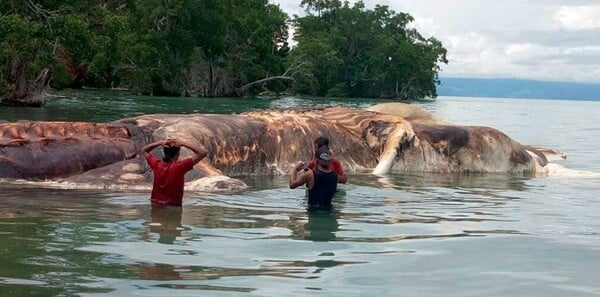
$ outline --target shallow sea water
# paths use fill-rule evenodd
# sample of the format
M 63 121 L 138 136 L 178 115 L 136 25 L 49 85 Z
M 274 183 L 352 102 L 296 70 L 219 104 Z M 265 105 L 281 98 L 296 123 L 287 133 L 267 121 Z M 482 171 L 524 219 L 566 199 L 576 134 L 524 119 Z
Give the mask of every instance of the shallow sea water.
M 271 180 L 247 179 L 250 189 L 243 193 L 224 195 L 186 192 L 184 207 L 157 211 L 149 208 L 147 192 L 114 192 L 39 188 L 34 185 L 0 185 L 0 296 L 306 296 L 319 294 L 327 296 L 600 296 L 600 219 L 599 179 L 588 175 L 535 178 L 498 174 L 462 175 L 404 174 L 378 177 L 367 175 L 351 175 L 349 185 L 343 185 L 334 199 L 334 213 L 306 214 L 304 190 L 288 190 L 285 176 Z M 596 120 L 600 102 L 466 98 L 443 97 L 434 102 L 418 103 L 441 117 L 460 124 L 493 126 L 522 143 L 540 145 L 567 151 L 568 157 L 561 166 L 594 173 L 600 172 L 600 159 L 596 151 L 600 137 L 600 124 Z M 310 103 L 305 99 L 289 98 L 277 100 L 262 100 L 247 108 L 305 106 Z M 106 120 L 136 113 L 137 103 L 131 100 L 126 108 L 100 120 Z M 50 104 L 43 113 L 61 114 Z M 215 112 L 240 112 L 225 106 Z M 348 102 L 354 107 L 369 104 Z M 57 109 L 64 103 L 57 99 Z

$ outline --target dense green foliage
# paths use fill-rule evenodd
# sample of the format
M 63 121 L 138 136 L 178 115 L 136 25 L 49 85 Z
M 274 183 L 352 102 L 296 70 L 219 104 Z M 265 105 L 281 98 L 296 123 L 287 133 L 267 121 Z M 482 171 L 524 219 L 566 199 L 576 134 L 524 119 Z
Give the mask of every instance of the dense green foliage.
M 0 1 L 0 97 L 8 97 L 15 88 L 18 70 L 25 71 L 27 79 L 33 79 L 43 68 L 51 68 L 52 85 L 55 89 L 89 87 L 101 88 L 118 87 L 131 89 L 135 94 L 222 96 L 239 95 L 267 90 L 275 92 L 289 91 L 311 95 L 414 98 L 436 95 L 435 86 L 440 63 L 446 63 L 445 50 L 435 38 L 424 39 L 416 30 L 406 27 L 413 18 L 404 13 L 397 14 L 383 5 L 369 11 L 361 1 L 353 5 L 335 0 L 301 1 L 308 14 L 292 20 L 277 6 L 265 0 L 69 0 L 42 0 Z M 295 47 L 291 50 L 287 44 L 289 23 L 296 26 Z
M 332 0 L 311 1 L 305 0 L 301 2 L 306 9 L 308 15 L 294 19 L 297 29 L 295 39 L 299 43 L 291 54 L 292 59 L 310 64 L 310 75 L 295 85 L 297 91 L 324 96 L 377 97 L 391 97 L 407 99 L 427 97 L 435 97 L 440 63 L 447 63 L 445 50 L 440 42 L 434 38 L 425 39 L 416 30 L 406 27 L 413 19 L 410 15 L 403 13 L 397 14 L 386 6 L 377 6 L 372 10 L 367 10 L 362 2 L 357 2 L 352 6 L 347 2 L 342 5 L 340 1 Z

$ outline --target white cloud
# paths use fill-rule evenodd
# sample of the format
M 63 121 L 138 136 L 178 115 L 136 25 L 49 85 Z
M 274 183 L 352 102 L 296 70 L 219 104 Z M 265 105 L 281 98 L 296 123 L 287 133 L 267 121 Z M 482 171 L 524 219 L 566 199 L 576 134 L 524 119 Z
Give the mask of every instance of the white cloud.
M 436 36 L 440 30 L 439 23 L 438 25 L 432 17 L 423 17 L 421 18 L 416 18 L 412 25 L 415 28 L 419 29 L 419 31 L 422 35 L 427 36 Z
M 565 54 L 600 54 L 600 46 L 587 46 L 583 47 L 580 47 L 570 48 L 566 50 L 565 49 Z
M 596 0 L 454 0 L 409 0 L 397 1 L 365 0 L 366 7 L 372 7 L 376 4 L 388 5 L 397 12 L 408 12 L 416 19 L 412 25 L 424 35 L 439 38 L 448 50 L 449 65 L 443 66 L 442 76 L 488 77 L 520 78 L 592 82 L 600 82 L 600 1 Z M 299 6 L 300 0 L 270 0 L 276 3 L 281 3 L 283 9 L 292 14 L 300 14 L 304 12 Z
M 565 29 L 572 30 L 579 30 L 600 29 L 600 6 L 577 6 L 573 7 L 567 6 L 562 6 L 558 11 L 555 16 L 555 17 Z
M 512 44 L 508 45 L 505 49 L 505 54 L 509 56 L 514 55 L 525 53 L 531 50 L 534 46 L 532 43 L 520 43 L 518 44 Z

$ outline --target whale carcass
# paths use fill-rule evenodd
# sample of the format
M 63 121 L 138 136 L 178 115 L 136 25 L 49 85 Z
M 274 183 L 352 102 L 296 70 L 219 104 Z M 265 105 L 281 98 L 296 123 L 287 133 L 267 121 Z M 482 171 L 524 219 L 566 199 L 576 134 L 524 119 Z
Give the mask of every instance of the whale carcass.
M 375 105 L 369 110 L 335 106 L 300 109 L 280 109 L 253 111 L 237 115 L 207 114 L 152 114 L 106 123 L 60 122 L 21 122 L 0 124 L 0 178 L 8 180 L 52 181 L 76 187 L 129 188 L 150 188 L 152 175 L 138 151 L 144 145 L 152 141 L 169 138 L 181 138 L 189 142 L 203 145 L 208 151 L 208 155 L 187 177 L 187 188 L 206 191 L 234 191 L 245 188 L 244 183 L 234 178 L 250 175 L 265 175 L 284 174 L 297 160 L 310 160 L 312 153 L 312 141 L 320 135 L 332 139 L 334 154 L 350 172 L 369 172 L 378 174 L 414 172 L 453 173 L 478 172 L 505 172 L 521 174 L 543 174 L 545 165 L 551 160 L 564 157 L 562 152 L 520 144 L 498 130 L 488 127 L 452 125 L 413 105 L 397 103 Z

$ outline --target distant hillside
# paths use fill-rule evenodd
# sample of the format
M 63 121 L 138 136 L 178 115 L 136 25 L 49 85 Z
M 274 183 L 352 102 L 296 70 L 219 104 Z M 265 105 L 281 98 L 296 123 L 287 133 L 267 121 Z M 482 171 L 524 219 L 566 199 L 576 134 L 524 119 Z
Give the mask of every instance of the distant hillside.
M 438 87 L 438 95 L 445 96 L 495 97 L 508 98 L 529 98 L 552 99 L 595 100 L 600 100 L 600 84 L 595 84 L 564 82 L 543 81 L 512 79 L 488 79 L 466 78 L 441 78 L 442 85 Z

